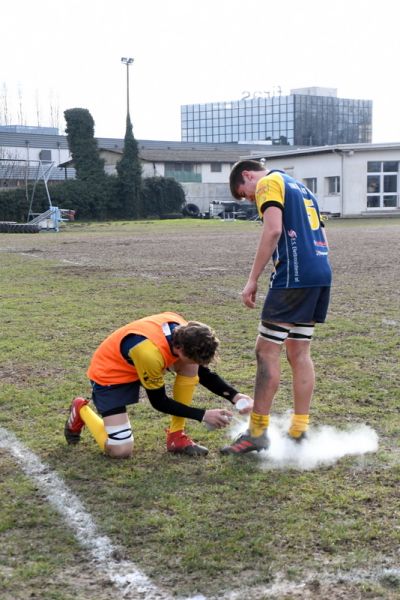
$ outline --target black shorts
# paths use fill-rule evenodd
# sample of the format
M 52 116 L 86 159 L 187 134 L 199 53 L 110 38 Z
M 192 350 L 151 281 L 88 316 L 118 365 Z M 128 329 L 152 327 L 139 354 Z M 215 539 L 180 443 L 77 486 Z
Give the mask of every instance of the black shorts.
M 325 321 L 329 304 L 330 294 L 330 287 L 326 286 L 322 287 L 296 288 L 287 289 L 285 288 L 270 289 L 266 297 L 262 311 L 261 320 L 281 323 L 309 323 L 313 322 L 322 323 Z
M 99 384 L 95 382 L 91 381 L 92 389 L 92 398 L 97 410 L 101 416 L 112 411 L 113 414 L 125 412 L 125 406 L 139 402 L 140 382 L 138 381 L 122 384 L 116 384 L 105 386 Z

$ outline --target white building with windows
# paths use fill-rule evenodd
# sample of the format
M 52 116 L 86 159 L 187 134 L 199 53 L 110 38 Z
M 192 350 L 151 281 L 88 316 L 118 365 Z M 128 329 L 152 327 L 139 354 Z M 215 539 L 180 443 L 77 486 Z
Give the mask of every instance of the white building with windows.
M 400 143 L 389 143 L 385 144 L 352 144 L 307 148 L 269 153 L 253 153 L 245 158 L 264 159 L 267 169 L 282 169 L 294 178 L 303 182 L 317 197 L 321 211 L 343 217 L 370 216 L 379 214 L 400 216 Z

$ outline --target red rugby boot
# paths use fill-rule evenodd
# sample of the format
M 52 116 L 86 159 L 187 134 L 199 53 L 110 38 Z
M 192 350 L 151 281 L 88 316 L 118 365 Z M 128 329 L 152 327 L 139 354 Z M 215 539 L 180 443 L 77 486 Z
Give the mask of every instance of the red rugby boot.
M 204 456 L 208 454 L 208 449 L 205 447 L 195 443 L 183 430 L 181 430 L 171 433 L 167 429 L 167 451 L 170 452 L 180 454 L 185 454 L 191 456 Z
M 70 414 L 65 424 L 64 431 L 64 435 L 68 444 L 73 445 L 79 443 L 80 439 L 81 432 L 85 424 L 80 415 L 80 409 L 89 403 L 89 400 L 79 397 L 77 397 L 72 401 L 70 409 Z

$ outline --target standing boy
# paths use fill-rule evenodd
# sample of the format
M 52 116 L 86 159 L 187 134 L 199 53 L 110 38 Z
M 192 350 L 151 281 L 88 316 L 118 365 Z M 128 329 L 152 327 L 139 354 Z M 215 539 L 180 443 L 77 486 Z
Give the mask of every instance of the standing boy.
M 305 437 L 309 422 L 309 410 L 315 382 L 314 368 L 310 353 L 314 325 L 325 321 L 329 302 L 331 279 L 331 269 L 328 257 L 328 245 L 315 196 L 301 183 L 279 170 L 267 171 L 259 161 L 244 160 L 235 164 L 230 174 L 230 187 L 232 195 L 237 199 L 247 199 L 256 203 L 259 215 L 263 222 L 261 236 L 249 277 L 242 293 L 243 303 L 250 308 L 255 308 L 258 280 L 270 259 L 273 259 L 274 268 L 261 316 L 256 345 L 257 370 L 253 411 L 250 418 L 250 428 L 231 445 L 221 449 L 222 454 L 239 454 L 267 449 L 269 445 L 268 430 L 270 410 L 280 382 L 280 357 L 283 344 L 286 348 L 286 353 L 292 372 L 294 409 L 288 434 L 294 441 L 300 441 Z

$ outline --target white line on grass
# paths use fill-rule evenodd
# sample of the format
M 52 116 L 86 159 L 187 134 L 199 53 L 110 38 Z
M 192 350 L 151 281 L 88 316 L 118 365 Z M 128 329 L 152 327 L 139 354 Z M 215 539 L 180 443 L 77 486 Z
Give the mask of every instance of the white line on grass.
M 7 451 L 12 455 L 26 475 L 37 483 L 51 504 L 61 516 L 72 530 L 80 545 L 87 549 L 92 559 L 97 566 L 121 592 L 123 598 L 134 600 L 172 600 L 171 596 L 162 591 L 153 584 L 147 576 L 130 561 L 119 561 L 114 558 L 117 549 L 108 537 L 100 534 L 91 516 L 86 510 L 77 496 L 70 490 L 59 476 L 55 473 L 32 452 L 27 448 L 10 432 L 0 426 L 0 447 Z M 202 596 L 196 596 L 184 600 L 207 600 Z

